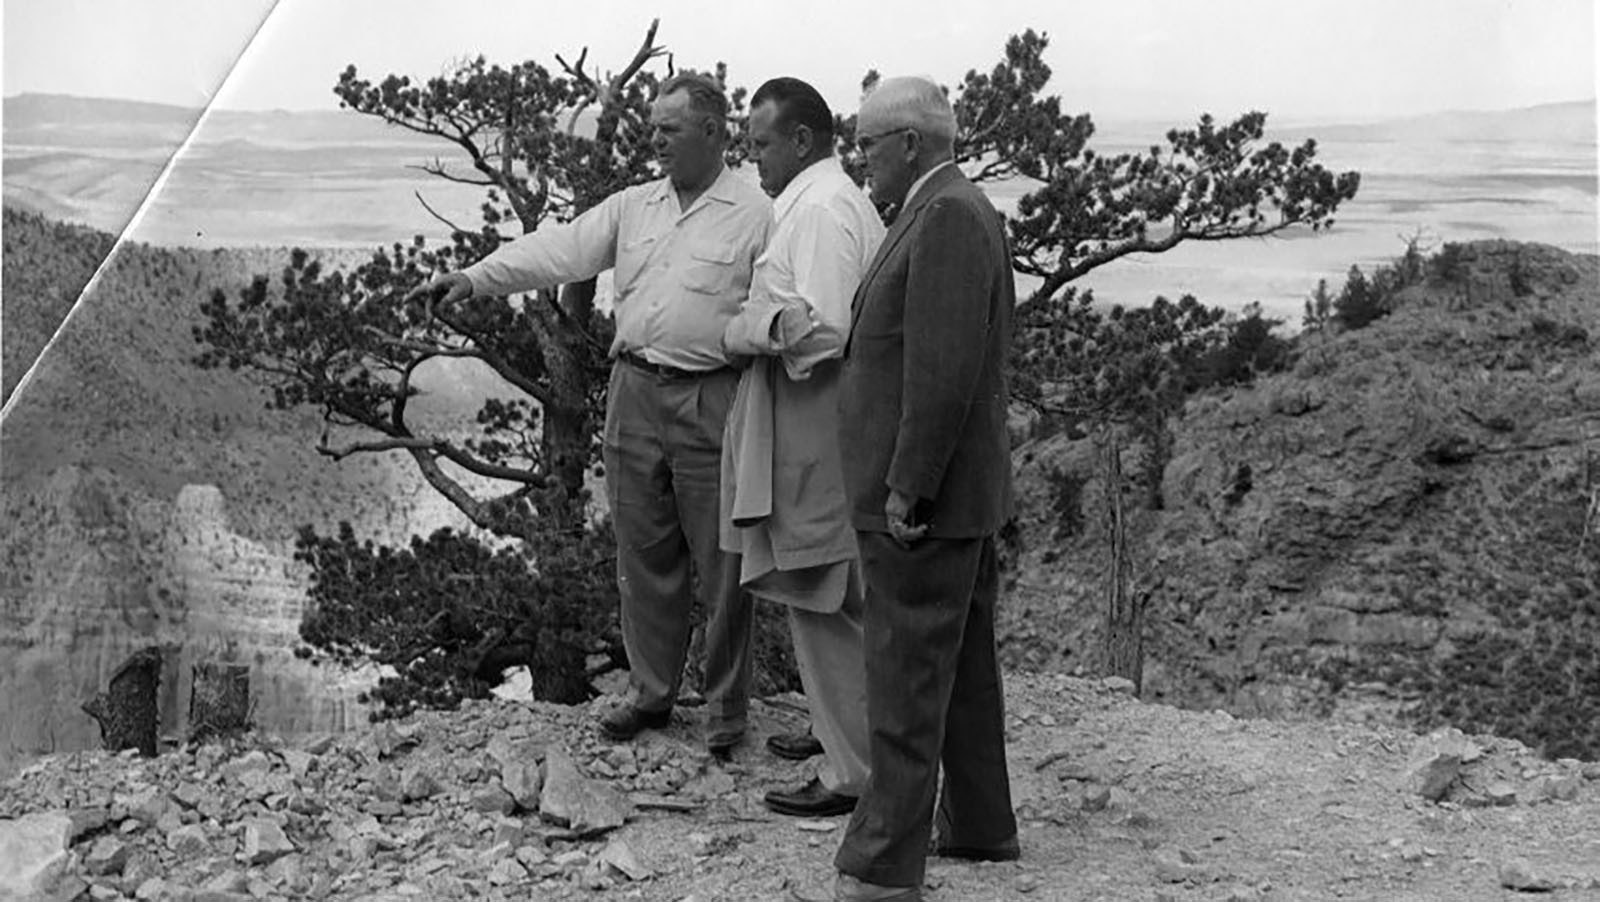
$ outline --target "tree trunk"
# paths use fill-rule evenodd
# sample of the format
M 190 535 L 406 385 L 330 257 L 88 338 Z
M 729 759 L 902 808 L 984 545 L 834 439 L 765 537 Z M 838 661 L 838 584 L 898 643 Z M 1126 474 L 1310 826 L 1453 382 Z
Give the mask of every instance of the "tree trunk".
M 1103 432 L 1102 449 L 1102 470 L 1108 544 L 1108 561 L 1103 649 L 1104 668 L 1107 674 L 1127 678 L 1133 682 L 1136 694 L 1142 690 L 1142 643 L 1144 598 L 1133 593 L 1131 585 L 1131 564 L 1128 547 L 1127 526 L 1123 500 L 1123 477 L 1121 463 L 1121 443 L 1116 426 L 1107 426 Z
M 241 733 L 248 729 L 250 716 L 249 669 L 248 665 L 204 663 L 194 666 L 189 716 L 189 736 L 191 740 L 201 741 L 214 736 L 226 736 Z
M 149 646 L 134 653 L 119 666 L 110 679 L 108 689 L 81 705 L 82 709 L 97 721 L 105 748 L 113 752 L 135 747 L 145 756 L 156 756 L 159 721 L 157 699 L 162 657 L 158 646 Z
M 561 291 L 561 305 L 567 316 L 562 328 L 553 331 L 553 340 L 543 349 L 553 402 L 543 412 L 542 450 L 550 472 L 560 480 L 567 510 L 554 512 L 558 518 L 574 522 L 582 516 L 582 494 L 592 453 L 593 427 L 589 398 L 593 390 L 594 369 L 590 365 L 594 350 L 582 330 L 593 307 L 595 280 L 565 285 Z

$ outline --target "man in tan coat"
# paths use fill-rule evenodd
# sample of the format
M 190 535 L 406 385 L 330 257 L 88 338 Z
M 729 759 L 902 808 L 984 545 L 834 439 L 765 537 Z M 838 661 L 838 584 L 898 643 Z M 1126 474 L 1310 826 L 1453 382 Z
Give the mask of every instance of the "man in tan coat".
M 863 596 L 838 447 L 839 378 L 852 297 L 885 232 L 875 209 L 833 156 L 833 115 L 815 89 L 799 79 L 777 78 L 764 83 L 752 97 L 750 136 L 764 191 L 775 197 L 773 230 L 767 247 L 755 263 L 750 296 L 723 334 L 729 355 L 755 357 L 742 375 L 723 442 L 722 549 L 742 556 L 741 583 L 755 598 L 787 605 L 797 661 L 812 716 L 813 730 L 827 756 L 815 779 L 794 791 L 768 792 L 765 801 L 776 812 L 799 816 L 834 816 L 852 811 L 869 775 L 863 635 Z

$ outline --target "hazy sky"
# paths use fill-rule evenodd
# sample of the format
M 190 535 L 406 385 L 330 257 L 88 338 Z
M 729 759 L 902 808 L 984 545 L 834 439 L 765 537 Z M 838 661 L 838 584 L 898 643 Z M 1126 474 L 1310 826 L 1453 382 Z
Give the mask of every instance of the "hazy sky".
M 636 49 L 652 16 L 662 18 L 658 41 L 674 52 L 679 65 L 700 68 L 725 59 L 733 82 L 753 88 L 766 77 L 789 73 L 813 81 L 836 107 L 854 109 L 861 75 L 870 66 L 889 74 L 927 74 L 952 84 L 969 68 L 989 69 L 999 58 L 1005 37 L 1031 26 L 1051 36 L 1052 86 L 1068 107 L 1106 118 L 1191 118 L 1202 110 L 1226 116 L 1256 107 L 1288 119 L 1373 118 L 1447 109 L 1496 109 L 1595 96 L 1596 0 L 988 0 L 955 3 L 926 0 L 816 0 L 782 6 L 749 2 L 465 0 L 4 0 L 4 93 L 45 92 L 137 99 L 198 106 L 218 91 L 221 108 L 335 108 L 331 87 L 347 63 L 367 74 L 435 75 L 451 60 L 481 53 L 501 63 L 532 58 L 554 68 L 554 52 L 571 59 L 588 44 L 592 63 L 620 69 Z

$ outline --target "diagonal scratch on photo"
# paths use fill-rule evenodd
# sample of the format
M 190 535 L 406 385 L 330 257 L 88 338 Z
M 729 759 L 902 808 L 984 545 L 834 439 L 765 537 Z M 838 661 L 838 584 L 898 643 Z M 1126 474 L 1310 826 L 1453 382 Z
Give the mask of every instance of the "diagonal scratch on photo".
M 3 11 L 3 301 L 0 316 L 0 900 L 652 900 L 656 902 L 1257 902 L 1588 898 L 1600 890 L 1600 234 L 1595 7 L 1587 0 L 1381 0 L 731 4 L 386 0 L 8 0 Z

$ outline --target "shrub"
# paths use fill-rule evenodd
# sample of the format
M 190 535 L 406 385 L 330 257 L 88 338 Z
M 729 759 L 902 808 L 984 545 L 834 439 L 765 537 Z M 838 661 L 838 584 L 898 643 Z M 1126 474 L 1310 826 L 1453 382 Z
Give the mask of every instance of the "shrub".
M 1352 266 L 1348 273 L 1343 287 L 1333 303 L 1332 321 L 1345 330 L 1355 330 L 1363 328 L 1392 312 L 1387 303 L 1389 299 L 1379 292 L 1379 288 L 1367 279 L 1358 266 Z
M 1600 755 L 1600 639 L 1592 622 L 1581 628 L 1543 621 L 1516 633 L 1496 633 L 1463 640 L 1452 654 L 1420 678 L 1425 695 L 1413 715 L 1423 727 L 1446 722 L 1467 731 L 1514 737 L 1550 758 L 1573 757 L 1593 759 Z
M 1468 273 L 1463 253 L 1463 246 L 1457 243 L 1449 242 L 1443 245 L 1439 252 L 1432 256 L 1429 261 L 1429 274 L 1434 281 L 1445 284 L 1460 284 L 1465 282 Z
M 1302 327 L 1310 332 L 1324 328 L 1332 316 L 1334 297 L 1329 290 L 1327 279 L 1319 279 L 1315 289 L 1305 302 Z
M 536 697 L 570 704 L 591 697 L 585 666 L 588 655 L 606 650 L 616 657 L 616 593 L 610 529 L 604 524 L 572 533 L 544 532 L 523 548 L 494 550 L 472 536 L 443 529 L 402 549 L 359 541 L 346 521 L 335 536 L 319 536 L 311 527 L 301 527 L 294 556 L 314 569 L 310 602 L 301 626 L 301 639 L 323 656 L 349 665 L 365 658 L 394 668 L 398 675 L 382 679 L 372 698 L 380 704 L 373 717 L 402 716 L 417 707 L 454 708 L 463 698 L 485 697 L 507 666 L 527 665 Z
M 1057 467 L 1052 467 L 1047 476 L 1047 481 L 1050 498 L 1050 508 L 1054 518 L 1053 537 L 1056 541 L 1080 535 L 1085 524 L 1082 506 L 1085 477 Z
M 1220 342 L 1201 357 L 1190 377 L 1193 390 L 1216 386 L 1248 385 L 1253 383 L 1256 376 L 1283 371 L 1289 364 L 1292 347 L 1291 342 L 1273 333 L 1281 321 L 1264 318 L 1259 303 L 1246 306 L 1239 317 L 1227 324 Z

